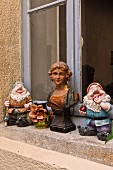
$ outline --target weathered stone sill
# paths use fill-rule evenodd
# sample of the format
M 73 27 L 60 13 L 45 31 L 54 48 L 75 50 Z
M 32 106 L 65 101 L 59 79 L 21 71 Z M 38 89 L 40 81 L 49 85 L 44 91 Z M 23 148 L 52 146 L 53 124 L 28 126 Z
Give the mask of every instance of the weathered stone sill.
M 63 134 L 64 133 L 51 132 L 49 128 L 45 129 L 38 129 L 34 126 L 25 127 L 21 128 L 16 126 L 12 126 L 4 127 L 4 125 L 2 122 L 0 125 L 0 135 L 1 137 L 5 137 L 14 140 L 24 142 L 24 143 L 32 145 L 43 148 L 67 154 L 83 158 L 96 162 L 111 166 L 113 166 L 113 140 L 109 141 L 106 145 L 104 141 L 99 141 L 95 136 L 91 137 L 84 137 L 79 135 L 78 130 L 73 131 L 69 133 Z

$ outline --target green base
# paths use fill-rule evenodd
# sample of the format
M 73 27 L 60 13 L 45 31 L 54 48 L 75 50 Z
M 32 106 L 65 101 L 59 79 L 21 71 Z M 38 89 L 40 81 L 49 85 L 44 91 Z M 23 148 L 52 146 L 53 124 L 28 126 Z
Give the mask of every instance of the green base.
M 34 123 L 34 124 L 36 128 L 41 128 L 39 129 L 44 128 L 48 128 L 50 124 L 51 123 L 43 122 L 37 122 L 39 123 Z

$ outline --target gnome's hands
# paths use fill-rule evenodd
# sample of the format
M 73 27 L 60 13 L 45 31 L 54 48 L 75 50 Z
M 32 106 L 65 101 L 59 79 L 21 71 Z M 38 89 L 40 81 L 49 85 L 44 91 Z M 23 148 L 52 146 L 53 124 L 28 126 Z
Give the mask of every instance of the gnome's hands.
M 79 111 L 81 115 L 86 115 L 86 106 L 81 106 L 83 107 L 80 107 Z
M 7 107 L 11 106 L 10 105 L 10 104 L 9 100 L 8 100 L 4 102 L 4 105 Z

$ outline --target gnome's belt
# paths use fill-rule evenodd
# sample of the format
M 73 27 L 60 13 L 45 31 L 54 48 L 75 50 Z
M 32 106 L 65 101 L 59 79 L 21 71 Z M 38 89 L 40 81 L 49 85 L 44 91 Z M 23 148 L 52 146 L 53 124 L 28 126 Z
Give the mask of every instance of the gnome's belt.
M 23 113 L 27 111 L 27 109 L 23 107 L 10 107 L 8 110 L 9 115 L 10 114 L 17 110 L 18 112 Z
M 86 117 L 93 120 L 103 120 L 109 118 L 107 117 L 100 117 L 102 118 L 98 117 Z

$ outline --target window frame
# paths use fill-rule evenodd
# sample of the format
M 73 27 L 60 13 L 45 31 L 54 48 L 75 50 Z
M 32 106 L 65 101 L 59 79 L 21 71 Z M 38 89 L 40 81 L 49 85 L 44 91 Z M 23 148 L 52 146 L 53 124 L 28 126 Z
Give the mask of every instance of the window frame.
M 81 58 L 82 53 L 81 52 L 81 0 L 58 0 L 48 4 L 44 5 L 31 9 L 30 8 L 30 0 L 26 0 L 22 1 L 22 80 L 28 90 L 31 92 L 31 53 L 30 34 L 30 14 L 51 8 L 57 6 L 62 5 L 60 4 L 66 3 L 66 18 L 67 40 L 67 63 L 69 66 L 73 74 L 71 80 L 69 84 L 71 88 L 72 88 L 79 93 L 81 102 L 82 100 L 82 83 L 81 66 L 81 62 L 82 62 Z

